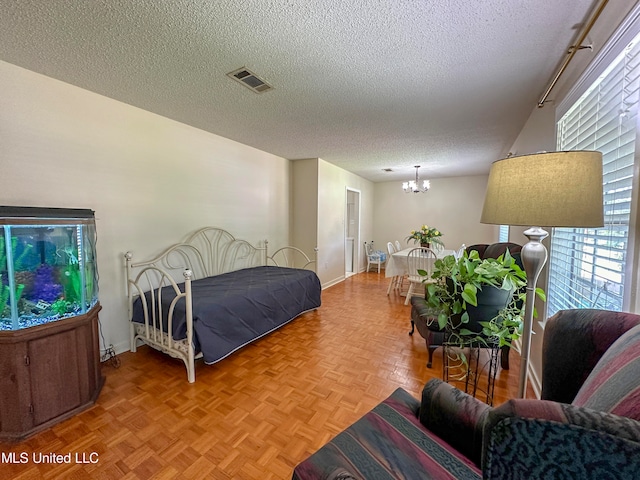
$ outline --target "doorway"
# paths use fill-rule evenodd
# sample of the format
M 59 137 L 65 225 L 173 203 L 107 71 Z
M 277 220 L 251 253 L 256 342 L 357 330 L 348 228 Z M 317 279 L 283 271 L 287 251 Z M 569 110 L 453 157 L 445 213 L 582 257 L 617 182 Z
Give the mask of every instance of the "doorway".
M 359 236 L 360 222 L 360 191 L 352 189 L 347 187 L 346 192 L 346 210 L 345 233 L 345 278 L 358 273 L 359 266 L 360 250 L 359 246 L 360 244 Z

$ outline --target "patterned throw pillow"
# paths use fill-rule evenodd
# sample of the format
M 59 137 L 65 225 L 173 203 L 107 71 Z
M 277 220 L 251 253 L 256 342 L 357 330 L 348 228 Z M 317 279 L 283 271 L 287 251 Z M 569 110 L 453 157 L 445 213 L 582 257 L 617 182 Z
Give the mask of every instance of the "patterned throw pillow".
M 640 324 L 628 331 L 613 343 L 596 365 L 582 386 L 572 404 L 578 406 L 611 413 L 640 421 Z
M 383 251 L 379 250 L 376 250 L 372 253 L 379 258 L 381 262 L 386 262 L 387 255 L 388 254 Z

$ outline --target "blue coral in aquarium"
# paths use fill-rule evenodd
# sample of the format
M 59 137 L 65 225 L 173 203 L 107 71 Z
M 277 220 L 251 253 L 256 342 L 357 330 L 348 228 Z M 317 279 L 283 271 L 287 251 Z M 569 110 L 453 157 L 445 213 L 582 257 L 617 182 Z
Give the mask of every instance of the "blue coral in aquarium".
M 63 288 L 59 283 L 55 281 L 53 268 L 49 265 L 42 265 L 36 270 L 34 284 L 31 292 L 30 299 L 36 301 L 53 302 L 61 297 Z

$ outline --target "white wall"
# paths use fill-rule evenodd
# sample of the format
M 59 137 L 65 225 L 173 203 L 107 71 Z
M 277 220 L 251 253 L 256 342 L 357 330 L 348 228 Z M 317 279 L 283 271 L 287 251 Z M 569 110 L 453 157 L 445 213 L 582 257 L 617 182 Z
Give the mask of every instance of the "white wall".
M 386 250 L 386 242 L 398 240 L 403 246 L 412 246 L 413 242 L 407 244 L 406 239 L 410 232 L 425 224 L 435 227 L 443 232 L 442 240 L 447 248 L 456 249 L 463 244 L 492 243 L 498 240 L 498 226 L 481 224 L 480 219 L 488 179 L 488 175 L 472 176 L 430 179 L 431 189 L 426 193 L 404 193 L 399 182 L 387 182 L 375 184 L 375 191 L 373 240 L 377 249 Z
M 128 349 L 128 333 L 123 258 L 125 251 L 132 250 L 138 259 L 149 256 L 170 244 L 179 241 L 189 232 L 203 226 L 212 225 L 227 229 L 238 237 L 256 243 L 267 238 L 272 249 L 289 243 L 289 161 L 6 63 L 0 63 L 0 205 L 89 208 L 96 212 L 98 241 L 97 246 L 102 329 L 107 345 L 113 344 L 119 352 Z
M 555 131 L 555 110 L 551 104 L 542 108 L 535 107 L 527 121 L 510 150 L 513 155 L 517 156 L 556 150 Z

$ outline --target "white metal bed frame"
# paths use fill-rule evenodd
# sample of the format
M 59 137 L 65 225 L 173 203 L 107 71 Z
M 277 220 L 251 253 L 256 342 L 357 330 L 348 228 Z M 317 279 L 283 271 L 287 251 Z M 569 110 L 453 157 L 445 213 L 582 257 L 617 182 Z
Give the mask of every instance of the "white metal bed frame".
M 237 239 L 228 231 L 215 227 L 204 227 L 194 232 L 183 242 L 171 246 L 159 255 L 147 261 L 133 263 L 133 255 L 130 251 L 125 254 L 131 351 L 135 353 L 139 342 L 183 361 L 186 367 L 189 383 L 195 382 L 195 360 L 201 357 L 202 353 L 196 354 L 193 341 L 193 322 L 191 288 L 191 281 L 254 266 L 269 265 L 313 269 L 317 260 L 317 248 L 314 249 L 314 259 L 310 259 L 308 255 L 299 248 L 290 246 L 282 247 L 269 256 L 267 248 L 268 241 L 264 241 L 264 247 L 256 247 L 244 240 Z M 186 339 L 174 340 L 172 335 L 173 313 L 177 303 L 181 298 L 185 298 L 186 314 Z M 167 330 L 163 330 L 162 287 L 172 287 L 176 295 L 171 303 L 167 317 Z M 145 323 L 132 322 L 133 304 L 137 297 L 142 297 L 142 306 Z M 146 296 L 150 297 L 152 308 L 149 312 Z M 178 283 L 183 281 L 180 277 L 184 278 L 183 291 Z

